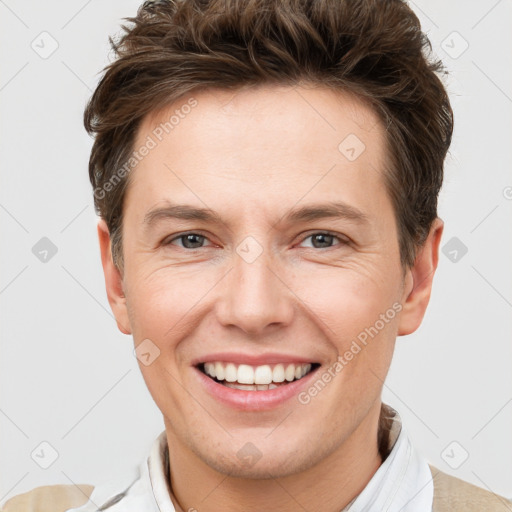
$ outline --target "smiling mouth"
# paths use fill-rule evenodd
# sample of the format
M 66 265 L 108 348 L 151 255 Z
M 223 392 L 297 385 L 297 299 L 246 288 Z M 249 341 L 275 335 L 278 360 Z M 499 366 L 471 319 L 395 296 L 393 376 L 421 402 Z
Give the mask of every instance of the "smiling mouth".
M 262 391 L 271 390 L 301 379 L 313 371 L 320 366 L 318 363 L 291 363 L 254 366 L 243 364 L 239 364 L 220 362 L 207 362 L 202 363 L 197 366 L 199 370 L 216 382 L 230 388 L 248 391 Z

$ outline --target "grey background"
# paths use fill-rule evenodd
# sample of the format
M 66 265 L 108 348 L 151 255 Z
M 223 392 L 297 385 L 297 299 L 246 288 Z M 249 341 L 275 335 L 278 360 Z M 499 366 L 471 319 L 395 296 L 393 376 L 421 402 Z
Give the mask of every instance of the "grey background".
M 164 423 L 147 390 L 133 355 L 132 338 L 117 331 L 105 294 L 87 164 L 91 141 L 82 128 L 82 110 L 109 55 L 107 36 L 118 32 L 120 19 L 135 14 L 139 1 L 71 0 L 67 2 L 0 0 L 0 150 L 1 166 L 0 213 L 2 248 L 0 252 L 1 364 L 1 462 L 0 501 L 42 484 L 99 483 L 141 463 Z M 512 116 L 510 0 L 464 1 L 411 1 L 436 51 L 452 72 L 447 84 L 455 110 L 456 128 L 440 202 L 440 215 L 446 223 L 441 256 L 430 305 L 422 327 L 415 334 L 400 339 L 384 393 L 384 399 L 399 410 L 415 445 L 437 468 L 512 498 L 512 324 L 512 236 L 510 228 L 512 201 L 511 148 Z M 46 236 L 58 251 L 54 255 L 43 240 Z

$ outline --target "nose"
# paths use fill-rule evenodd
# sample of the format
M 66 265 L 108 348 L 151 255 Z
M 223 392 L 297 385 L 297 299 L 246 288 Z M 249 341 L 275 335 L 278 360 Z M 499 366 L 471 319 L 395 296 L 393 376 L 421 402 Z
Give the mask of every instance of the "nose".
M 234 254 L 232 269 L 226 276 L 219 291 L 218 300 L 216 305 L 217 319 L 224 327 L 235 326 L 250 335 L 264 334 L 270 331 L 290 324 L 293 317 L 293 294 L 288 287 L 281 266 L 274 265 L 264 251 L 254 262 L 247 261 L 237 253 Z

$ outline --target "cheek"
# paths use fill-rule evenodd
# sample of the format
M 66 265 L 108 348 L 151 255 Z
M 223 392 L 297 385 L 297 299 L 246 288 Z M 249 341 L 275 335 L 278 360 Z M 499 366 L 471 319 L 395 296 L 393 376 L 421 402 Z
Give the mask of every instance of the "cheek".
M 382 269 L 374 269 L 348 268 L 324 267 L 311 272 L 311 268 L 296 269 L 292 274 L 283 276 L 293 293 L 286 300 L 302 302 L 306 307 L 301 309 L 305 312 L 309 311 L 313 321 L 321 320 L 320 325 L 324 324 L 329 338 L 335 334 L 344 338 L 357 335 L 361 330 L 374 324 L 381 314 L 391 307 L 397 296 L 398 287 L 394 286 L 389 273 L 387 279 L 374 278 L 385 273 Z M 193 270 L 173 267 L 159 269 L 144 275 L 136 276 L 129 280 L 131 284 L 126 291 L 127 304 L 136 342 L 145 338 L 165 339 L 169 340 L 190 327 L 190 323 L 202 308 L 214 307 L 210 302 L 208 295 L 222 279 L 224 274 L 217 269 L 204 267 Z
M 377 394 L 387 373 L 392 357 L 397 332 L 399 301 L 398 287 L 390 273 L 387 280 L 373 279 L 368 273 L 342 269 L 336 269 L 329 273 L 311 275 L 301 291 L 309 308 L 320 321 L 316 320 L 316 325 L 322 329 L 322 334 L 333 348 L 340 366 L 334 372 L 337 376 L 331 389 L 331 393 L 343 392 L 346 401 L 352 407 L 367 402 L 370 397 L 370 388 Z M 325 394 L 325 400 L 335 399 L 331 394 Z
M 352 337 L 356 337 L 362 330 L 373 325 L 387 310 L 391 308 L 397 296 L 397 288 L 392 281 L 376 280 L 368 273 L 350 269 L 335 268 L 326 272 L 320 272 L 310 273 L 299 278 L 296 282 L 296 289 L 300 290 L 297 294 L 306 304 L 312 313 L 320 319 L 327 330 L 326 334 L 331 338 L 335 337 L 345 340 Z
M 178 344 L 180 340 L 193 330 L 195 323 L 209 303 L 209 294 L 222 277 L 223 273 L 211 268 L 198 268 L 194 270 L 174 267 L 167 267 L 136 276 L 132 279 L 131 284 L 126 294 L 130 320 L 132 326 L 135 343 L 147 338 L 151 339 L 161 345 L 165 344 L 167 349 Z
M 148 276 L 142 276 L 133 280 L 126 294 L 130 320 L 133 329 L 135 342 L 145 338 L 160 340 L 164 337 L 166 332 L 173 328 L 185 314 L 193 299 L 189 283 L 170 278 L 170 273 L 157 272 Z

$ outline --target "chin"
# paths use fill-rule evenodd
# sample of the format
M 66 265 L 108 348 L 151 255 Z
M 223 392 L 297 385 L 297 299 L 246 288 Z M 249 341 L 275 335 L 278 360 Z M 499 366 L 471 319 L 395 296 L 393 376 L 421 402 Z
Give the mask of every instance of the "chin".
M 303 442 L 300 446 L 294 445 L 284 446 L 282 442 L 273 444 L 262 440 L 253 442 L 247 441 L 239 450 L 233 450 L 233 444 L 227 447 L 218 446 L 218 452 L 213 452 L 209 449 L 207 453 L 194 450 L 197 456 L 202 459 L 205 464 L 222 474 L 235 478 L 262 480 L 286 477 L 307 470 L 315 465 L 328 455 L 330 447 L 324 443 L 320 448 L 309 444 L 309 449 L 305 451 Z
M 283 460 L 272 457 L 272 460 L 267 460 L 263 457 L 252 464 L 241 465 L 239 461 L 214 459 L 205 461 L 208 465 L 220 473 L 235 478 L 258 480 L 266 480 L 286 477 L 298 473 L 307 469 L 300 461 L 294 460 Z

